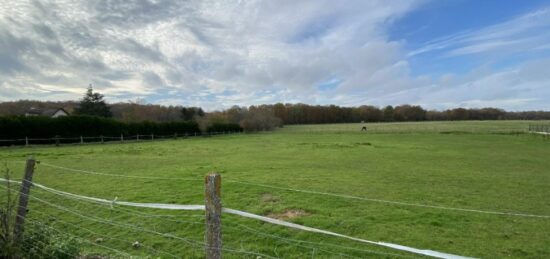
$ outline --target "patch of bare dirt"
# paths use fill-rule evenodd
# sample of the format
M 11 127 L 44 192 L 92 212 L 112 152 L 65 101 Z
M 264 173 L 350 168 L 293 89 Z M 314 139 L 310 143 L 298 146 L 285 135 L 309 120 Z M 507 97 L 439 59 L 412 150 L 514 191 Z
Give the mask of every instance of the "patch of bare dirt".
M 311 214 L 305 211 L 306 210 L 298 209 L 291 209 L 287 210 L 283 211 L 285 212 L 277 213 L 271 213 L 267 215 L 269 217 L 278 219 L 283 220 L 292 219 L 296 218 L 310 215 Z

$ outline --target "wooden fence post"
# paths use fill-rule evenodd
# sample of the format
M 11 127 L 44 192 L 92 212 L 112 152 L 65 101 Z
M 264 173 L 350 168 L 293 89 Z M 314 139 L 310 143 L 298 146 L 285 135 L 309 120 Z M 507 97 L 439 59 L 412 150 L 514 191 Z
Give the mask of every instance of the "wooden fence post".
M 100 136 L 101 142 L 101 144 L 104 144 L 104 139 L 103 135 Z
M 154 133 L 152 133 L 151 135 L 151 139 L 153 142 L 154 138 Z
M 136 139 L 138 142 L 139 140 L 139 134 L 135 135 L 137 136 Z
M 205 233 L 206 253 L 206 259 L 220 259 L 221 257 L 222 242 L 221 223 L 221 176 L 217 173 L 214 172 L 209 174 L 205 178 L 205 209 L 206 229 Z
M 84 137 L 80 136 L 80 144 L 83 144 L 84 143 L 83 138 Z
M 55 145 L 58 146 L 59 146 L 60 142 L 59 135 L 56 135 L 55 138 Z
M 24 224 L 27 211 L 28 200 L 30 191 L 30 187 L 32 186 L 32 179 L 34 171 L 35 163 L 36 163 L 35 159 L 30 155 L 26 161 L 24 177 L 23 181 L 21 184 L 19 199 L 19 205 L 17 211 L 17 215 L 15 220 L 14 231 L 14 236 L 16 240 L 21 240 L 24 229 Z
M 27 135 L 25 138 L 25 146 L 29 146 L 29 141 Z
M 124 141 L 123 134 L 121 134 L 120 139 L 121 143 L 122 142 Z

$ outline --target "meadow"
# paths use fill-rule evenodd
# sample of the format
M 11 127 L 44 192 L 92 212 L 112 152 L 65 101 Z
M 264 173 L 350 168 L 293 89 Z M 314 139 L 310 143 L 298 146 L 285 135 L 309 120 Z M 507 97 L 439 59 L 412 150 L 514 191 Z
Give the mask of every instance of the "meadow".
M 550 140 L 525 132 L 531 121 L 508 121 L 466 122 L 377 123 L 286 126 L 273 132 L 200 137 L 174 140 L 122 143 L 0 148 L 0 162 L 12 171 L 12 178 L 21 179 L 25 158 L 33 154 L 38 161 L 33 181 L 66 192 L 111 200 L 139 202 L 185 204 L 204 204 L 204 175 L 213 171 L 222 174 L 222 200 L 223 206 L 360 238 L 478 258 L 550 258 Z M 73 235 L 80 240 L 86 254 L 108 255 L 112 258 L 138 257 L 163 258 L 203 258 L 204 212 L 130 208 L 117 205 L 105 205 L 69 198 L 33 187 L 31 194 L 28 224 L 46 224 L 57 231 Z M 223 214 L 224 258 L 344 258 L 348 257 L 369 258 L 420 257 L 415 254 L 341 238 L 291 229 L 233 215 Z M 138 248 L 131 247 L 138 240 L 142 246 Z M 359 131 L 364 124 L 368 132 Z

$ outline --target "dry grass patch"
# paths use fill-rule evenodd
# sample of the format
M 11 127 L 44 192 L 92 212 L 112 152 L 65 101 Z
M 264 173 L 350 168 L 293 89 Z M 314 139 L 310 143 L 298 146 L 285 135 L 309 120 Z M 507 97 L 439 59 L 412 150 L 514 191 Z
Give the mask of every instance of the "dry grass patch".
M 275 203 L 280 201 L 280 198 L 269 193 L 263 193 L 261 197 L 261 202 L 266 203 Z
M 268 217 L 283 220 L 292 219 L 296 218 L 310 215 L 311 214 L 305 211 L 306 210 L 298 209 L 288 209 L 290 210 L 286 210 L 280 213 L 271 213 L 267 215 Z

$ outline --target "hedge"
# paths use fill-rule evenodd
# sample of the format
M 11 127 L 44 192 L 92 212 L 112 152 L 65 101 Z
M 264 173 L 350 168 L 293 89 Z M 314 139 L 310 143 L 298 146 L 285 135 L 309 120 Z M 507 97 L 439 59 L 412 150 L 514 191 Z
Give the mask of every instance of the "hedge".
M 192 134 L 196 133 L 201 134 L 197 123 L 183 121 L 159 123 L 151 122 L 147 122 L 128 123 L 117 121 L 112 119 L 88 116 L 69 116 L 53 118 L 38 116 L 27 117 L 23 116 L 16 116 L 14 117 L 0 117 L 0 139 L 21 139 L 26 137 L 31 138 L 40 138 L 67 137 L 92 136 L 97 137 L 102 136 L 112 136 L 146 134 L 164 135 L 183 134 Z

